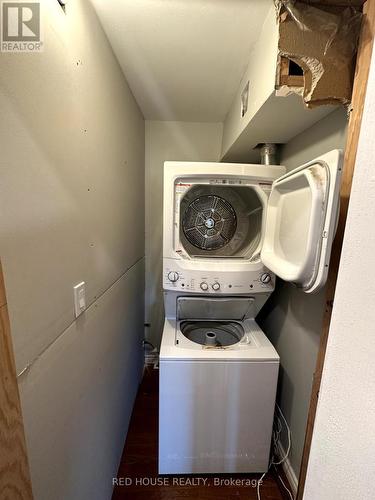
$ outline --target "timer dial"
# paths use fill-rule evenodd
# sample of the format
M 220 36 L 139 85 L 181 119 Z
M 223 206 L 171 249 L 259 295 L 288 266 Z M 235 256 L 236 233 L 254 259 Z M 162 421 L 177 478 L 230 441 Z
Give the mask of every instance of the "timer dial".
M 267 284 L 271 281 L 271 277 L 269 273 L 263 273 L 260 278 L 260 279 L 262 283 Z
M 172 271 L 170 271 L 167 276 L 168 278 L 171 282 L 175 282 L 179 279 L 179 275 L 178 272 Z

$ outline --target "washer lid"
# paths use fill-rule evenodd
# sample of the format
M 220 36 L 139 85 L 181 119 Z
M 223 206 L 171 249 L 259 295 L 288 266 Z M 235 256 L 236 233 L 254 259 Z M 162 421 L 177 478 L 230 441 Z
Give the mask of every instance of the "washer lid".
M 254 303 L 254 298 L 250 297 L 178 297 L 177 302 L 177 319 L 182 320 L 186 319 L 193 320 L 213 320 L 233 320 L 242 321 L 248 318 L 254 318 L 255 314 Z
M 278 179 L 273 184 L 268 203 L 265 233 L 261 254 L 261 260 L 269 269 L 284 280 L 295 283 L 307 293 L 316 292 L 325 284 L 327 277 L 331 248 L 337 222 L 342 164 L 342 151 L 334 150 L 308 163 L 301 166 Z

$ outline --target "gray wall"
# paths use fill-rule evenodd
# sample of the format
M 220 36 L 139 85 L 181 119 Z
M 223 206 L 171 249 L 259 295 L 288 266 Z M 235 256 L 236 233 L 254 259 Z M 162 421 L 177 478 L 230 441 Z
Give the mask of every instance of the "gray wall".
M 259 319 L 264 330 L 276 348 L 281 358 L 281 365 L 278 400 L 290 426 L 292 435 L 292 445 L 290 460 L 294 474 L 298 477 L 303 448 L 313 376 L 319 344 L 323 315 L 325 296 L 324 290 L 316 295 L 307 295 L 290 285 L 279 281 L 275 292 L 263 310 Z M 334 148 L 345 148 L 347 116 L 343 109 L 338 109 L 296 137 L 283 147 L 281 155 L 281 163 L 290 170 Z M 285 448 L 287 439 L 283 435 Z
M 35 498 L 39 500 L 103 500 L 111 496 L 111 479 L 117 470 L 133 402 L 141 375 L 144 302 L 144 120 L 88 0 L 69 2 L 65 15 L 57 1 L 43 1 L 44 52 L 37 54 L 0 54 L 1 157 L 0 162 L 0 221 L 1 259 L 3 263 L 26 434 Z M 76 321 L 73 312 L 73 286 L 82 280 L 86 281 L 88 309 Z
M 146 121 L 146 152 L 145 156 L 146 174 L 146 272 L 145 323 L 151 325 L 145 329 L 147 338 L 157 345 L 160 341 L 164 320 L 164 316 L 161 275 L 162 271 L 162 223 L 163 201 L 163 169 L 164 161 L 219 161 L 222 135 L 222 123 L 206 123 Z

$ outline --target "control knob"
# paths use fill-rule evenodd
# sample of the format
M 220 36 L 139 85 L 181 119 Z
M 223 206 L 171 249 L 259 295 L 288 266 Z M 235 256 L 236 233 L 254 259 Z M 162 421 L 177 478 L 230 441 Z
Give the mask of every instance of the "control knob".
M 201 290 L 206 291 L 208 290 L 208 284 L 206 282 L 202 282 L 201 284 L 200 282 L 200 286 Z
M 170 271 L 167 276 L 168 278 L 171 282 L 175 282 L 179 279 L 179 275 L 178 272 L 172 271 Z
M 271 277 L 269 273 L 263 273 L 260 278 L 260 279 L 262 283 L 267 284 L 271 281 Z
M 220 283 L 216 282 L 215 281 L 212 285 L 212 289 L 215 291 L 221 290 L 220 289 Z

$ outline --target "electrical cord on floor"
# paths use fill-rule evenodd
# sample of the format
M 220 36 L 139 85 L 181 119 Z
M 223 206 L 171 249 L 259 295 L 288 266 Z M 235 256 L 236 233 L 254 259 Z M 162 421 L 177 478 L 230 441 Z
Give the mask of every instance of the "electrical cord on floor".
M 284 488 L 287 492 L 291 500 L 295 500 L 291 492 L 279 474 L 276 466 L 283 464 L 287 459 L 289 455 L 291 448 L 291 432 L 288 424 L 278 404 L 276 402 L 276 408 L 284 423 L 287 430 L 288 444 L 287 450 L 284 454 L 284 456 L 280 458 L 281 453 L 280 450 L 280 437 L 282 430 L 282 422 L 278 415 L 275 413 L 274 427 L 272 433 L 273 453 L 268 470 L 264 473 L 258 481 L 257 486 L 257 499 L 261 500 L 261 495 L 260 488 L 262 481 L 273 465 L 280 481 Z M 280 460 L 275 461 L 276 456 L 278 456 Z

